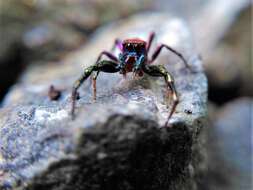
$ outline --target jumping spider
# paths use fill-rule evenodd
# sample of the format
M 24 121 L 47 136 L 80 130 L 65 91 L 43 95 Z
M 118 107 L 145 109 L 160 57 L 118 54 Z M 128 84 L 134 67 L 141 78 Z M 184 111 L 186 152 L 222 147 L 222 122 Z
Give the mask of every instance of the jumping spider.
M 118 72 L 125 76 L 127 72 L 132 72 L 136 75 L 142 76 L 144 72 L 145 73 L 151 76 L 160 77 L 164 77 L 166 83 L 172 93 L 173 104 L 167 120 L 165 126 L 167 126 L 167 124 L 172 115 L 175 111 L 176 107 L 179 102 L 178 96 L 175 87 L 173 78 L 171 75 L 163 65 L 151 65 L 155 60 L 158 56 L 163 48 L 165 48 L 170 51 L 177 55 L 183 62 L 188 69 L 190 68 L 182 54 L 173 49 L 166 44 L 162 44 L 158 46 L 152 55 L 150 60 L 148 54 L 155 35 L 154 31 L 150 34 L 147 42 L 138 38 L 127 39 L 122 42 L 118 39 L 115 40 L 114 45 L 112 49 L 113 50 L 117 47 L 121 52 L 118 57 L 107 51 L 102 51 L 99 55 L 97 59 L 95 64 L 85 69 L 82 75 L 74 84 L 72 94 L 72 110 L 71 108 L 72 119 L 74 116 L 75 107 L 75 103 L 77 96 L 77 91 L 81 84 L 94 72 L 96 72 L 93 77 L 93 81 L 94 99 L 96 99 L 96 80 L 98 76 L 99 72 L 115 73 Z M 103 55 L 107 56 L 110 60 L 101 60 Z

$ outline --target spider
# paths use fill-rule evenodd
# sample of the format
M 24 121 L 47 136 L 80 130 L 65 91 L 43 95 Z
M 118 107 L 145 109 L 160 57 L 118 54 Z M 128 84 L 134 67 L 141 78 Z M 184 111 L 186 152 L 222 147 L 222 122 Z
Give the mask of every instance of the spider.
M 172 48 L 165 44 L 162 44 L 158 46 L 150 58 L 149 58 L 148 54 L 152 43 L 155 36 L 155 32 L 151 32 L 147 42 L 141 39 L 137 38 L 133 38 L 127 39 L 123 41 L 116 39 L 113 46 L 112 51 L 117 47 L 120 51 L 118 58 L 109 51 L 102 51 L 99 55 L 94 65 L 88 67 L 84 71 L 80 78 L 74 83 L 72 93 L 72 103 L 71 114 L 74 119 L 75 105 L 77 97 L 77 90 L 81 85 L 93 72 L 95 73 L 92 78 L 93 82 L 93 97 L 96 101 L 96 80 L 100 72 L 114 73 L 118 72 L 125 77 L 128 72 L 133 72 L 134 76 L 141 76 L 145 73 L 151 76 L 158 77 L 164 77 L 167 87 L 171 90 L 173 102 L 171 110 L 168 115 L 167 122 L 166 120 L 165 126 L 167 126 L 168 122 L 175 111 L 176 107 L 179 102 L 179 100 L 174 83 L 173 77 L 172 76 L 163 65 L 151 65 L 156 59 L 160 53 L 162 49 L 166 49 L 172 52 L 178 56 L 183 62 L 188 69 L 191 69 L 183 55 Z M 101 60 L 102 56 L 106 56 L 109 60 Z

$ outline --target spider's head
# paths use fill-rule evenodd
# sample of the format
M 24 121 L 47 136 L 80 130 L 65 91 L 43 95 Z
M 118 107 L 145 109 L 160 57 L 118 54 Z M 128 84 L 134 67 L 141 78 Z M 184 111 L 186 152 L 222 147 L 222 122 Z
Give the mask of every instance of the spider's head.
M 137 38 L 132 38 L 134 39 L 130 39 L 124 40 L 122 46 L 123 44 L 123 52 L 134 52 L 138 54 L 146 54 L 146 42 L 142 40 Z

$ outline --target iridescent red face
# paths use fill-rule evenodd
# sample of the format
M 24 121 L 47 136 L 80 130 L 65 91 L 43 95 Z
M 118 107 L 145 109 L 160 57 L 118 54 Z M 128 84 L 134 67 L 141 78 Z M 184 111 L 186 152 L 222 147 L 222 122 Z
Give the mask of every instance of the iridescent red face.
M 123 42 L 123 51 L 132 52 L 140 53 L 144 53 L 146 50 L 146 42 L 142 40 L 138 39 L 128 39 L 124 41 Z

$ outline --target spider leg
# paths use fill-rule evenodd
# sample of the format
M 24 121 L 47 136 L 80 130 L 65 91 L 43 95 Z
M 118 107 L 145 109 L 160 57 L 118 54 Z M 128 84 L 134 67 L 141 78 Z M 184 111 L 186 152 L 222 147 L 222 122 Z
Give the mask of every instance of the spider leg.
M 118 62 L 118 58 L 111 53 L 112 52 L 117 48 L 122 52 L 123 50 L 122 41 L 120 39 L 116 38 L 113 45 L 111 49 L 111 52 L 104 51 L 100 53 L 100 55 L 98 57 L 97 62 L 99 62 L 103 54 L 104 55 L 105 55 L 112 60 Z M 95 75 L 92 77 L 93 89 L 93 99 L 96 100 L 96 80 L 99 74 L 99 71 L 97 71 Z
M 96 98 L 96 80 L 99 74 L 99 71 L 98 71 L 93 75 L 92 80 L 93 86 L 92 84 L 93 88 L 93 99 L 95 102 Z
M 119 71 L 118 64 L 117 62 L 110 61 L 106 60 L 102 60 L 104 61 L 101 61 L 97 64 L 92 65 L 85 69 L 83 73 L 80 77 L 81 78 L 77 79 L 73 86 L 72 91 L 72 101 L 71 114 L 73 120 L 74 118 L 75 105 L 76 101 L 77 91 L 81 85 L 92 73 L 96 71 L 99 72 L 115 73 Z M 98 75 L 97 73 L 96 77 Z
M 186 67 L 191 70 L 191 68 L 182 54 L 178 52 L 172 48 L 165 44 L 162 44 L 158 46 L 153 54 L 151 58 L 152 59 L 148 61 L 148 63 L 152 63 L 158 56 L 163 48 L 165 48 L 170 51 L 177 55 L 183 62 Z
M 97 65 L 100 61 L 103 55 L 107 56 L 109 59 L 115 62 L 118 62 L 118 58 L 110 52 L 106 51 L 102 51 L 99 55 L 96 61 L 96 63 Z M 99 71 L 92 77 L 93 95 L 93 99 L 96 100 L 96 79 L 99 73 Z M 115 46 L 119 43 L 121 42 L 117 39 L 116 39 L 114 43 L 113 49 L 114 47 L 115 49 Z
M 149 35 L 149 36 L 146 47 L 146 52 L 148 53 L 153 41 L 153 40 L 155 36 L 155 32 L 151 32 Z
M 172 94 L 173 104 L 170 112 L 168 116 L 167 120 L 165 124 L 165 126 L 167 126 L 170 119 L 174 112 L 175 112 L 177 104 L 179 103 L 179 99 L 177 93 L 174 83 L 174 80 L 172 76 L 163 65 L 144 65 L 143 67 L 143 71 L 149 75 L 152 76 L 160 77 L 164 77 L 167 87 L 171 90 Z
M 123 49 L 122 42 L 121 40 L 117 38 L 118 39 L 115 39 L 113 47 L 111 48 L 111 52 L 113 52 L 117 47 L 122 53 Z
M 106 51 L 102 51 L 99 55 L 96 61 L 96 63 L 97 65 L 100 61 L 103 55 L 107 56 L 109 59 L 115 62 L 118 62 L 118 58 L 110 52 Z

